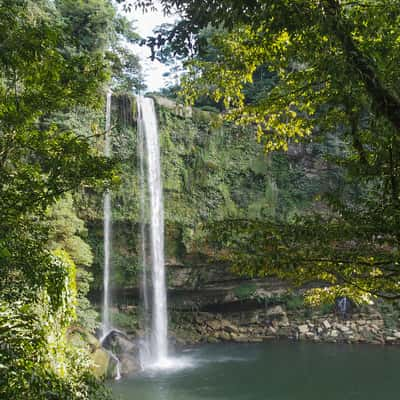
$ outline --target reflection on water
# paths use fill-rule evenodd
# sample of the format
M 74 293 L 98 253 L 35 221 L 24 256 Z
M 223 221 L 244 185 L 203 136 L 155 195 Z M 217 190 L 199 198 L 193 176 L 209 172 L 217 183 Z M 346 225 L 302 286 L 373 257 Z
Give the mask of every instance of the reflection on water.
M 177 367 L 146 371 L 136 376 L 123 379 L 112 386 L 117 398 L 124 400 L 226 400 L 386 400 L 399 398 L 400 386 L 397 369 L 400 358 L 400 349 L 396 347 L 387 347 L 360 345 L 345 345 L 275 342 L 270 342 L 263 344 L 252 345 L 226 344 L 206 345 L 188 350 L 175 359 Z

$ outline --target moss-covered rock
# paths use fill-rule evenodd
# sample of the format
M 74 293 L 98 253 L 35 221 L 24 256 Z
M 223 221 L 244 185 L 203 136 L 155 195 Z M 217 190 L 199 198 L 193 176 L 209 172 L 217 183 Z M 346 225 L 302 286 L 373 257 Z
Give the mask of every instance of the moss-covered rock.
M 90 357 L 93 362 L 92 372 L 96 377 L 100 378 L 104 378 L 115 375 L 114 371 L 110 371 L 110 356 L 108 352 L 102 348 L 98 348 L 92 353 L 91 353 Z
M 81 327 L 71 327 L 68 333 L 68 342 L 73 346 L 87 351 L 89 357 L 92 362 L 91 370 L 96 377 L 100 379 L 115 377 L 115 362 L 111 358 L 107 350 L 102 347 L 100 341 L 93 335 Z

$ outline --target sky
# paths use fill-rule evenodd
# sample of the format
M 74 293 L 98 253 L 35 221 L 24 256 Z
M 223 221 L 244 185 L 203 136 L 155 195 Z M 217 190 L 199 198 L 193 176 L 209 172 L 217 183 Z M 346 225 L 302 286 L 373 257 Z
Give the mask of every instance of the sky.
M 151 61 L 149 58 L 151 53 L 149 48 L 142 46 L 132 46 L 132 49 L 140 58 L 145 77 L 145 82 L 149 91 L 156 91 L 165 86 L 168 80 L 162 75 L 169 71 L 169 67 L 166 66 L 157 61 Z M 149 11 L 144 13 L 140 10 L 132 10 L 131 12 L 125 14 L 129 19 L 134 21 L 134 26 L 138 34 L 144 38 L 152 34 L 154 28 L 164 23 L 172 23 L 176 20 L 176 16 L 174 17 L 169 16 L 165 17 L 161 11 Z

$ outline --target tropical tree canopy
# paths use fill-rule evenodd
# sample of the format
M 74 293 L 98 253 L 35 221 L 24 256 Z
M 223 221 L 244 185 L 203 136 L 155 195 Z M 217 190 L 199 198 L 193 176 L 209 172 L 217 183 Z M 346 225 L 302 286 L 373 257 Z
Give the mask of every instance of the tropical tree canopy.
M 344 168 L 349 186 L 357 187 L 358 197 L 348 198 L 345 187 L 340 193 L 332 193 L 323 200 L 331 207 L 329 213 L 305 216 L 268 225 L 255 221 L 230 221 L 215 233 L 224 239 L 230 258 L 239 271 L 255 274 L 277 274 L 303 283 L 314 280 L 329 283 L 329 296 L 347 293 L 360 298 L 362 292 L 392 298 L 399 297 L 399 260 L 398 256 L 399 206 L 399 160 L 400 98 L 399 63 L 400 27 L 400 1 L 376 0 L 341 1 L 337 0 L 250 1 L 161 1 L 165 12 L 177 11 L 183 17 L 176 25 L 160 27 L 156 36 L 148 40 L 154 56 L 163 59 L 173 56 L 183 58 L 186 72 L 183 76 L 181 92 L 188 102 L 207 96 L 224 107 L 224 118 L 235 123 L 253 126 L 258 130 L 258 140 L 264 144 L 267 151 L 285 150 L 301 141 L 323 141 L 334 136 L 343 150 L 327 155 L 329 161 Z M 151 1 L 125 1 L 127 7 L 150 7 Z M 260 76 L 269 77 L 260 84 Z

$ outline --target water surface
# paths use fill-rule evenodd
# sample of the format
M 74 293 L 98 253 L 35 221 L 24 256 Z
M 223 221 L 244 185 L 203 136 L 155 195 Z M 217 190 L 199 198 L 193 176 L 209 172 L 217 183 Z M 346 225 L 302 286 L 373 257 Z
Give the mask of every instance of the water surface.
M 269 342 L 262 344 L 225 344 L 205 345 L 188 350 L 179 355 L 180 368 L 163 371 L 148 371 L 130 378 L 126 378 L 112 385 L 117 399 L 126 400 L 296 400 L 396 400 L 400 398 L 400 382 L 398 368 L 400 360 L 400 349 L 396 347 L 387 347 L 363 345 L 343 345 L 281 342 Z

